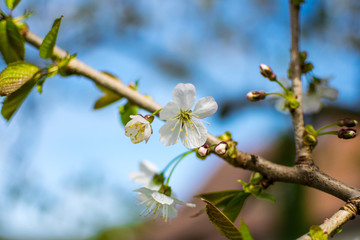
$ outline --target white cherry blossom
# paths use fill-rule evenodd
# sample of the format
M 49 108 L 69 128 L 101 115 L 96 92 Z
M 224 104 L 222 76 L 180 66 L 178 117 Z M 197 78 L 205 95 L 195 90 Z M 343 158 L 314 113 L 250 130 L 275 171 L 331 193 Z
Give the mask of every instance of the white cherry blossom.
M 165 126 L 164 124 L 159 131 L 160 135 L 160 141 L 167 146 L 177 143 L 179 137 L 186 148 L 196 148 L 201 146 L 206 142 L 207 136 L 207 130 L 203 123 L 196 119 L 201 119 L 213 115 L 217 110 L 218 106 L 213 97 L 206 97 L 199 99 L 193 111 L 191 109 L 195 102 L 196 97 L 195 94 L 195 85 L 179 83 L 174 89 L 172 93 L 173 97 L 173 101 L 169 102 L 160 112 L 160 120 L 166 120 Z
M 141 201 L 140 205 L 145 205 L 146 207 L 140 215 L 146 216 L 152 213 L 155 217 L 160 214 L 164 220 L 164 222 L 168 222 L 168 218 L 173 218 L 177 216 L 177 209 L 175 208 L 175 204 L 179 204 L 184 205 L 190 207 L 195 207 L 196 205 L 191 203 L 187 203 L 177 199 L 173 196 L 168 196 L 155 190 L 152 190 L 144 187 L 139 189 L 133 190 L 139 193 L 142 197 L 142 201 Z
M 150 122 L 147 120 L 141 115 L 130 115 L 131 120 L 126 124 L 125 129 L 125 135 L 131 138 L 131 141 L 136 144 L 141 142 L 145 140 L 146 144 L 149 139 L 151 134 L 152 134 L 152 130 Z
M 140 172 L 132 172 L 128 175 L 133 182 L 141 184 L 145 187 L 152 190 L 159 190 L 161 186 L 161 185 L 155 183 L 153 180 L 154 175 L 158 173 L 158 169 L 152 162 L 145 160 L 143 160 L 140 164 Z

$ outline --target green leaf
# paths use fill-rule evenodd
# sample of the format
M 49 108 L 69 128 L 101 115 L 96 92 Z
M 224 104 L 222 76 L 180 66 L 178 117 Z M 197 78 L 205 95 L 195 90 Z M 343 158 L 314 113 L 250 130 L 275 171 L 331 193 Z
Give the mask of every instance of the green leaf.
M 328 240 L 328 238 L 327 234 L 324 233 L 320 226 L 316 225 L 314 225 L 310 227 L 310 229 L 309 233 L 312 239 L 315 240 Z
M 237 196 L 240 192 L 244 192 L 240 190 L 227 190 L 225 191 L 221 191 L 209 193 L 205 193 L 197 195 L 194 197 L 202 198 L 207 200 L 213 203 L 215 206 L 220 207 L 224 207 L 231 201 L 233 197 Z
M 25 52 L 25 43 L 23 38 L 19 31 L 18 27 L 16 25 L 11 18 L 8 20 L 1 20 L 0 23 L 0 51 L 3 57 L 4 61 L 8 64 L 15 61 L 24 60 Z
M 5 0 L 6 4 L 7 5 L 9 9 L 13 9 L 19 4 L 21 0 Z
M 100 109 L 109 105 L 121 99 L 122 99 L 122 97 L 118 95 L 118 94 L 107 88 L 99 84 L 96 84 L 96 86 L 106 95 L 104 95 L 97 100 L 94 106 L 94 108 L 95 110 Z M 104 72 L 103 73 L 111 77 L 116 81 L 120 82 L 120 80 L 116 77 L 110 73 Z
M 135 105 L 129 102 L 128 102 L 123 106 L 119 107 L 121 116 L 121 120 L 124 126 L 128 123 L 127 122 L 131 120 L 130 115 L 137 115 L 138 109 L 139 108 Z
M 251 234 L 250 233 L 248 226 L 246 225 L 244 221 L 241 221 L 240 226 L 240 231 L 243 238 L 243 240 L 254 240 Z
M 239 193 L 234 197 L 231 200 L 225 207 L 223 210 L 223 214 L 225 214 L 228 218 L 230 220 L 233 222 L 234 222 L 240 213 L 241 210 L 247 198 L 251 195 L 250 193 L 246 193 L 243 191 L 242 191 Z
M 266 193 L 262 190 L 259 194 L 255 195 L 257 198 L 264 199 L 268 200 L 274 203 L 276 202 L 276 198 L 273 196 L 267 193 Z
M 239 229 L 234 225 L 232 221 L 231 221 L 216 207 L 211 203 L 205 199 L 201 199 L 206 203 L 206 212 L 210 220 L 221 233 L 229 239 L 234 240 L 243 240 L 242 235 Z
M 58 33 L 63 16 L 60 17 L 55 20 L 51 29 L 45 37 L 39 49 L 39 54 L 41 58 L 46 59 L 50 59 L 53 55 L 53 50 L 55 46 L 57 38 Z
M 36 80 L 37 79 L 33 78 L 28 81 L 21 87 L 10 95 L 5 98 L 1 111 L 2 116 L 8 121 L 12 118 L 13 114 L 17 111 L 20 106 L 36 84 Z
M 30 63 L 24 62 L 19 61 L 19 62 L 10 63 L 0 74 L 0 95 L 2 96 L 6 96 L 16 91 L 23 85 L 28 81 L 33 78 L 34 74 L 35 74 L 40 70 L 37 66 Z

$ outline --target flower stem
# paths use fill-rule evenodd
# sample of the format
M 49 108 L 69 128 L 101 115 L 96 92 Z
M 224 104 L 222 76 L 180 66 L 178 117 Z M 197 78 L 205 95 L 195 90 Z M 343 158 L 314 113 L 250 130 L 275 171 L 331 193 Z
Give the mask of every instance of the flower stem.
M 165 185 L 167 186 L 171 177 L 173 173 L 173 172 L 177 166 L 181 161 L 183 159 L 188 155 L 196 151 L 194 150 L 196 149 L 193 149 L 189 151 L 184 153 L 181 155 L 177 157 L 173 160 L 172 159 L 171 164 L 175 159 L 179 158 L 171 170 L 171 171 L 168 177 Z M 167 165 L 166 169 L 168 167 Z
M 338 122 L 334 123 L 333 123 L 325 126 L 321 128 L 316 131 L 318 133 L 323 130 L 330 127 L 334 126 L 338 126 Z
M 277 82 L 281 87 L 284 91 L 286 94 L 288 92 L 288 88 L 287 90 L 282 83 L 277 80 L 274 82 Z
M 162 108 L 161 108 L 157 110 L 150 115 L 153 116 L 154 116 L 162 110 Z
M 281 93 L 266 93 L 266 95 L 277 95 L 282 97 L 286 99 L 288 98 L 283 94 Z
M 329 132 L 324 132 L 318 133 L 317 137 L 318 136 L 325 135 L 329 135 L 327 134 L 332 135 L 337 135 L 338 133 L 338 131 L 327 131 Z

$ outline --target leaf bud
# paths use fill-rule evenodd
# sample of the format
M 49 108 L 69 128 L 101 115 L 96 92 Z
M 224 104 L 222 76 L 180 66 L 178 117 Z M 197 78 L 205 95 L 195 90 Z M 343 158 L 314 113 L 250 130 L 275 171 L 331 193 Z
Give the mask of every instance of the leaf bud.
M 204 144 L 204 145 L 198 148 L 197 153 L 200 157 L 206 157 L 209 153 L 210 148 L 208 144 Z
M 317 143 L 317 138 L 313 135 L 307 134 L 309 135 L 305 135 L 303 138 L 303 141 L 305 145 L 310 146 L 315 146 Z
M 275 81 L 276 79 L 276 75 L 274 74 L 272 69 L 268 66 L 264 64 L 260 64 L 260 67 L 259 65 L 261 75 L 262 75 L 266 78 L 267 78 L 271 81 Z
M 338 126 L 342 127 L 346 126 L 344 127 L 355 127 L 358 123 L 358 121 L 353 119 L 347 118 L 343 118 L 345 119 L 340 119 L 338 125 Z
M 344 139 L 348 139 L 355 138 L 357 134 L 357 131 L 354 129 L 350 129 L 350 128 L 348 129 L 340 129 L 338 132 L 338 137 Z
M 154 116 L 150 115 L 146 115 L 145 114 L 144 119 L 151 123 L 153 122 L 154 118 Z
M 247 93 L 246 98 L 251 101 L 257 101 L 265 99 L 266 95 L 264 91 L 249 91 L 251 92 Z
M 226 142 L 222 141 L 220 142 L 219 142 L 215 148 L 215 152 L 220 155 L 222 155 L 226 153 L 228 146 L 228 144 Z
M 221 141 L 227 141 L 225 142 L 230 141 L 232 140 L 232 136 L 231 132 L 227 131 L 226 132 L 218 137 Z

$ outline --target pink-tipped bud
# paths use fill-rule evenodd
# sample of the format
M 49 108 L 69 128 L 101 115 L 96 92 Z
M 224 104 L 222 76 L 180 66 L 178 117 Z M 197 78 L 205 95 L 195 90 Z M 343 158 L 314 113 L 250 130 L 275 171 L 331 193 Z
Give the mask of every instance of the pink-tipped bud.
M 358 121 L 353 119 L 348 118 L 344 118 L 344 119 L 339 120 L 339 122 L 338 126 L 342 127 L 346 126 L 344 127 L 355 127 L 358 123 Z
M 199 147 L 197 152 L 199 156 L 204 157 L 208 155 L 209 154 L 209 150 L 210 148 L 208 144 L 204 144 L 203 146 Z
M 259 65 L 261 75 L 262 75 L 266 78 L 267 78 L 271 81 L 275 81 L 276 79 L 276 75 L 274 74 L 272 69 L 268 66 L 264 64 L 260 64 L 260 67 Z
M 222 155 L 226 153 L 228 146 L 228 144 L 226 142 L 222 141 L 223 142 L 219 142 L 215 148 L 215 152 L 220 155 Z
M 251 92 L 247 93 L 246 98 L 250 101 L 257 101 L 265 99 L 266 95 L 264 91 L 249 91 Z
M 340 129 L 338 132 L 338 137 L 344 139 L 351 139 L 356 137 L 357 133 L 358 132 L 354 129 L 350 129 L 350 128 L 348 129 Z

